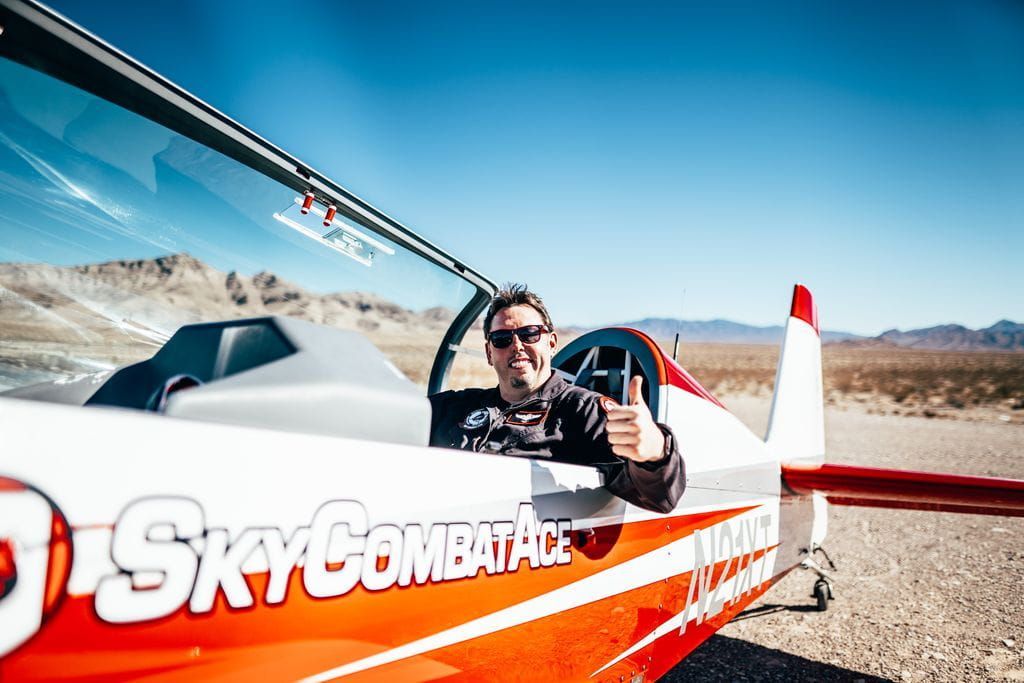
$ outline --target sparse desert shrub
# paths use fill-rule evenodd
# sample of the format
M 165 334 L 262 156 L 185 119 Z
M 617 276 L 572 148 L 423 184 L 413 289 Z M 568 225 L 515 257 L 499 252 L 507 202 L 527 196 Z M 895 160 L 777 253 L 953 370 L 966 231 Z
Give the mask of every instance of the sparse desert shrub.
M 1024 410 L 1024 353 L 957 352 L 897 349 L 853 348 L 827 345 L 823 349 L 823 379 L 825 395 L 861 396 L 871 395 L 892 400 L 910 408 L 932 405 L 960 408 L 970 405 L 991 405 L 1011 400 L 1020 401 Z M 762 346 L 694 344 L 681 346 L 680 361 L 699 381 L 712 391 L 721 391 L 725 386 L 734 387 L 751 384 L 769 393 L 773 389 L 778 353 L 777 347 Z

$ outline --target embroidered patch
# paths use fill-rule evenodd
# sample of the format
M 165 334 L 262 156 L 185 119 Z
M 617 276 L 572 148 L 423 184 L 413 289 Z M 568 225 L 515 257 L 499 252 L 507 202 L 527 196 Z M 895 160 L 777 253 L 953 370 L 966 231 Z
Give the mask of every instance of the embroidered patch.
M 460 427 L 464 429 L 475 429 L 480 427 L 488 422 L 488 412 L 486 408 L 479 408 L 468 414 L 464 419 Z
M 539 424 L 544 420 L 548 413 L 547 409 L 543 410 L 518 410 L 511 414 L 506 418 L 505 423 L 509 425 L 524 426 L 533 426 Z
M 606 413 L 615 408 L 621 406 L 618 402 L 611 398 L 606 396 L 602 396 L 599 400 L 599 405 L 602 410 Z

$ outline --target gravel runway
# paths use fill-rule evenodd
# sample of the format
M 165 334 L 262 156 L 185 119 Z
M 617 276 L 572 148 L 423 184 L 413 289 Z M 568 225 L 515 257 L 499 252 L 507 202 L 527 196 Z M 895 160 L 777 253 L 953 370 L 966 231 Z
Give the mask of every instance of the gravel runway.
M 810 594 L 814 576 L 797 569 L 666 675 L 663 681 L 1024 681 L 1024 518 L 1014 518 L 832 506 L 830 510 L 829 532 L 825 547 L 838 567 L 835 599 L 824 613 L 815 612 Z M 1024 425 L 877 415 L 855 410 L 826 410 L 827 460 L 838 463 L 1024 478 Z M 734 395 L 724 402 L 757 433 L 763 435 L 770 399 Z

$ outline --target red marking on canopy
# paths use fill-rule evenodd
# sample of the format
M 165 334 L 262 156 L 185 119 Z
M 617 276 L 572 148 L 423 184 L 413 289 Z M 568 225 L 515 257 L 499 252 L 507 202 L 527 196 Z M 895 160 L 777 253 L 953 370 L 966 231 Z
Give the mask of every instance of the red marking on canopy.
M 330 227 L 335 217 L 336 213 L 336 206 L 332 204 L 328 206 L 328 207 L 323 220 L 323 227 Z

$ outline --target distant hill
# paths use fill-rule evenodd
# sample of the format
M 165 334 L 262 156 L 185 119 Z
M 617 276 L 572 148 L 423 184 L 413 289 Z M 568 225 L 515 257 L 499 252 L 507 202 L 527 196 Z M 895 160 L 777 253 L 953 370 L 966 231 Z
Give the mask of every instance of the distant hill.
M 961 325 L 951 324 L 907 331 L 895 329 L 884 332 L 875 339 L 885 343 L 890 343 L 897 346 L 914 348 L 959 351 L 991 350 L 1024 351 L 1024 324 L 1014 322 L 1007 320 L 1001 320 L 990 327 L 974 330 Z
M 687 321 L 669 318 L 646 318 L 641 320 L 619 323 L 618 325 L 640 329 L 656 339 L 673 339 L 678 332 L 683 343 L 777 344 L 781 343 L 784 331 L 783 326 L 755 326 L 719 319 L 704 321 Z M 822 335 L 823 341 L 827 343 L 837 341 L 863 339 L 863 337 L 846 332 L 825 330 Z
M 455 316 L 451 310 L 436 307 L 419 312 L 406 309 L 371 293 L 355 291 L 316 294 L 266 271 L 247 276 L 236 272 L 223 273 L 184 252 L 151 259 L 126 260 L 67 267 L 44 264 L 0 263 L 0 319 L 5 320 L 1 340 L 67 341 L 72 340 L 88 343 L 125 343 L 125 329 L 149 331 L 143 335 L 161 341 L 185 323 L 269 315 L 283 315 L 372 334 L 416 333 L 427 329 L 445 330 Z
M 1024 324 L 1002 320 L 989 327 L 976 330 L 954 324 L 904 331 L 893 329 L 874 337 L 867 337 L 846 332 L 826 330 L 822 332 L 822 341 L 827 344 L 839 343 L 852 347 L 901 347 L 922 349 L 961 351 L 1024 351 Z M 614 324 L 639 329 L 659 340 L 672 340 L 678 332 L 683 343 L 781 344 L 784 326 L 755 326 L 719 319 L 704 321 L 687 321 L 669 318 L 647 318 L 638 320 Z
M 65 267 L 43 264 L 0 263 L 0 317 L 4 322 L 0 340 L 124 345 L 141 335 L 159 343 L 185 323 L 267 315 L 284 315 L 368 333 L 375 341 L 387 342 L 398 336 L 446 329 L 456 313 L 443 307 L 411 311 L 371 293 L 355 291 L 315 294 L 268 271 L 249 276 L 234 272 L 221 272 L 184 252 L 151 259 L 125 260 Z M 860 347 L 882 346 L 963 351 L 984 350 L 1024 351 L 1024 324 L 1002 320 L 985 329 L 973 330 L 960 325 L 944 325 L 908 331 L 890 330 L 873 339 L 841 331 L 822 331 L 823 342 Z M 785 329 L 781 326 L 753 326 L 726 320 L 688 321 L 669 318 L 648 318 L 616 324 L 637 328 L 660 340 L 672 340 L 678 331 L 684 343 L 780 344 Z M 564 335 L 585 331 L 581 327 L 558 327 Z

